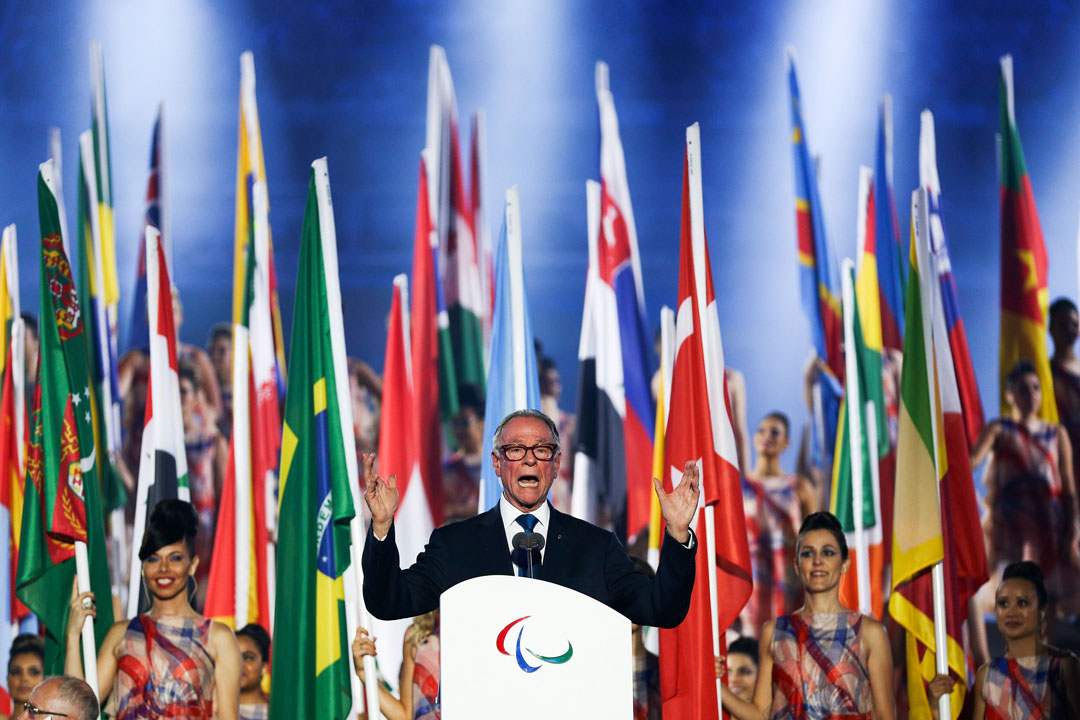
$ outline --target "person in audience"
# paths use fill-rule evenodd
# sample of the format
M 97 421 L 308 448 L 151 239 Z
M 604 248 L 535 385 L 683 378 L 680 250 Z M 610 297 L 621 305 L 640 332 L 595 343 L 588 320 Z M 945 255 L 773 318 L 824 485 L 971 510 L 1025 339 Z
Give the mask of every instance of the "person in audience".
M 24 713 L 20 716 L 27 719 L 42 718 L 49 720 L 54 717 L 70 720 L 97 720 L 101 714 L 98 700 L 92 688 L 82 679 L 69 676 L 52 677 L 37 685 L 26 702 L 16 710 Z
M 768 621 L 761 630 L 758 676 L 752 703 L 738 696 L 729 686 L 722 686 L 722 702 L 725 709 L 738 720 L 841 717 L 892 720 L 896 716 L 892 684 L 892 654 L 885 626 L 872 618 L 846 609 L 839 600 L 840 576 L 848 570 L 848 546 L 838 519 L 826 511 L 809 514 L 800 528 L 797 545 L 797 566 L 804 593 L 804 605 L 796 612 Z
M 145 615 L 113 624 L 99 649 L 97 668 L 100 697 L 108 698 L 104 712 L 117 720 L 154 717 L 215 718 L 222 720 L 237 720 L 241 672 L 241 654 L 235 636 L 227 626 L 199 615 L 192 607 L 189 578 L 195 575 L 200 558 L 195 554 L 199 518 L 192 504 L 178 500 L 159 501 L 150 513 L 139 554 L 142 565 L 143 584 L 151 598 L 151 610 Z M 80 630 L 86 617 L 96 617 L 94 592 L 73 593 L 67 624 L 66 674 L 82 678 Z
M 743 501 L 754 577 L 752 596 L 740 613 L 741 634 L 753 637 L 766 621 L 792 612 L 799 606 L 802 596 L 795 564 L 797 530 L 804 515 L 816 509 L 816 493 L 806 478 L 784 472 L 780 465 L 780 457 L 789 444 L 789 420 L 782 412 L 774 411 L 764 417 L 757 427 L 754 437 L 757 459 L 753 470 L 742 478 Z
M 227 437 L 231 434 L 232 409 L 232 325 L 227 322 L 219 322 L 213 326 L 210 332 L 208 342 L 208 352 L 210 360 L 221 396 L 221 411 L 217 421 L 221 433 Z
M 189 360 L 180 360 L 178 364 L 178 375 L 188 474 L 191 501 L 199 516 L 199 530 L 196 553 L 200 557 L 211 558 L 216 522 L 217 503 L 221 493 L 228 459 L 228 441 L 219 431 L 217 425 L 206 412 L 200 414 L 197 407 L 198 370 Z M 210 562 L 201 565 L 195 576 L 198 592 L 194 601 L 195 607 L 202 607 L 205 596 Z
M 1049 598 L 1042 571 L 1035 562 L 1023 561 L 1007 565 L 995 594 L 995 613 L 998 628 L 1005 640 L 1006 654 L 978 668 L 973 691 L 973 720 L 1026 720 L 1030 718 L 1049 720 L 1080 717 L 1080 659 L 1075 654 L 1047 645 L 1044 640 Z M 943 695 L 952 691 L 955 681 L 951 676 L 939 675 L 929 685 L 929 696 L 934 717 L 938 717 L 937 700 Z
M 358 462 L 362 465 L 362 456 L 377 451 L 382 394 L 382 380 L 372 367 L 362 360 L 349 357 L 350 390 L 352 401 L 354 432 Z
M 660 692 L 660 673 L 658 656 L 650 652 L 646 647 L 643 626 L 632 622 L 633 684 L 633 720 L 660 720 L 661 716 L 662 702 Z M 648 562 L 636 556 L 631 556 L 632 563 L 639 572 L 652 580 L 655 576 L 655 572 Z M 651 632 L 657 632 L 654 627 Z
M 33 690 L 42 680 L 44 676 L 43 664 L 44 652 L 44 641 L 40 636 L 26 633 L 16 636 L 11 645 L 9 656 L 7 674 L 7 689 L 12 701 L 13 717 L 18 717 L 22 711 L 23 705 L 29 698 Z M 0 712 L 0 718 L 7 720 L 7 716 Z
M 546 355 L 538 355 L 537 359 L 541 400 L 541 411 L 556 422 L 560 437 L 567 448 L 574 448 L 576 431 L 576 417 L 571 413 L 563 411 L 559 406 L 562 389 L 561 377 L 553 358 Z M 570 512 L 574 452 L 569 452 L 564 458 L 551 489 L 551 500 L 554 507 L 564 512 Z
M 1071 441 L 1060 425 L 1046 422 L 1039 417 L 1042 404 L 1042 388 L 1034 364 L 1021 359 L 1007 376 L 1007 399 L 1012 410 L 1011 416 L 996 419 L 987 424 L 977 440 L 971 454 L 972 468 L 991 458 L 984 477 L 987 489 L 987 536 L 988 561 L 992 574 L 1006 564 L 1022 560 L 1037 560 L 1046 573 L 1051 617 L 1075 613 L 1080 589 L 1080 562 L 1077 558 L 1076 542 L 1078 535 L 1077 512 Z
M 395 697 L 379 682 L 379 703 L 381 712 L 390 720 L 438 720 L 441 716 L 439 697 L 439 685 L 440 677 L 439 610 L 415 617 L 403 635 L 402 663 L 399 675 L 400 699 Z M 363 657 L 376 655 L 375 638 L 371 637 L 364 628 L 358 628 L 352 647 L 355 672 L 364 683 Z
M 1053 387 L 1060 423 L 1068 435 L 1072 449 L 1080 445 L 1080 362 L 1075 353 L 1074 347 L 1080 332 L 1080 315 L 1074 302 L 1063 297 L 1051 304 L 1049 314 L 1049 331 L 1054 343 L 1054 351 L 1050 362 L 1053 381 Z M 1073 453 L 1073 478 L 1077 478 L 1080 462 L 1080 455 Z
M 759 646 L 757 640 L 751 637 L 741 636 L 730 644 L 727 651 L 728 686 L 733 693 L 748 703 L 752 703 L 758 674 Z M 716 660 L 716 674 L 718 680 L 723 677 L 724 663 L 719 656 Z
M 459 412 L 451 419 L 451 426 L 457 449 L 445 462 L 443 472 L 445 499 L 445 516 L 447 523 L 474 516 L 478 513 L 479 491 L 482 468 L 482 454 L 484 423 L 484 400 L 479 388 L 469 383 L 461 383 L 458 388 Z
M 40 345 L 39 328 L 37 317 L 33 314 L 28 312 L 22 312 L 20 316 L 24 320 L 25 334 L 24 351 L 25 371 L 25 397 L 32 399 L 37 382 L 38 374 L 38 358 Z
M 262 685 L 270 658 L 271 642 L 269 634 L 261 625 L 253 623 L 247 625 L 236 633 L 242 664 L 239 706 L 239 720 L 266 720 L 269 716 L 269 699 L 263 690 Z

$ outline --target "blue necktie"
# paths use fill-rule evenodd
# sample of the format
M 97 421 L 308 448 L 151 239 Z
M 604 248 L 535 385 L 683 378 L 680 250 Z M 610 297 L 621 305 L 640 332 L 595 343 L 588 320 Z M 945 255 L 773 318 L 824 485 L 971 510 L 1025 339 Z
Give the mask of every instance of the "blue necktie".
M 532 533 L 538 522 L 538 518 L 530 514 L 522 514 L 515 521 L 528 533 Z M 528 577 L 528 559 L 522 551 L 514 551 L 515 558 L 515 562 L 518 566 L 518 576 L 524 577 Z M 533 551 L 533 560 L 534 576 L 541 563 L 541 559 L 539 551 Z

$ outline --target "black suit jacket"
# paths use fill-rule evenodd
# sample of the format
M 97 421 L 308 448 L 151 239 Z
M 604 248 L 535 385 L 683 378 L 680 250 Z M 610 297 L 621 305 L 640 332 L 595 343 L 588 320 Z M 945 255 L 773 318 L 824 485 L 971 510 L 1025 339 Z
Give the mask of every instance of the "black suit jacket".
M 538 578 L 579 591 L 613 608 L 637 624 L 671 628 L 679 624 L 688 612 L 695 573 L 695 547 L 689 550 L 665 533 L 657 576 L 653 581 L 635 569 L 615 534 L 551 508 L 543 565 L 535 572 Z M 458 583 L 480 576 L 517 574 L 510 557 L 498 505 L 483 514 L 434 530 L 425 549 L 410 568 L 401 570 L 393 525 L 384 541 L 376 540 L 370 528 L 363 553 L 364 597 L 368 610 L 376 617 L 388 620 L 420 615 L 438 607 L 441 593 Z

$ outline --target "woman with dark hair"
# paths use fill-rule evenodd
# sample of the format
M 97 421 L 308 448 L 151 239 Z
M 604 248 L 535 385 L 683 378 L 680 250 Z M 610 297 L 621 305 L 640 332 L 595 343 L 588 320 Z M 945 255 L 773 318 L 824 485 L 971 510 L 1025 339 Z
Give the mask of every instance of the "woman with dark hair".
M 240 720 L 268 720 L 269 700 L 262 688 L 262 684 L 270 657 L 271 639 L 265 628 L 258 624 L 250 623 L 236 633 L 242 664 L 239 710 Z
M 108 698 L 104 712 L 117 720 L 158 717 L 215 718 L 222 720 L 237 720 L 241 670 L 241 659 L 236 639 L 229 627 L 201 616 L 190 606 L 194 588 L 187 582 L 195 573 L 200 559 L 195 554 L 198 517 L 192 504 L 178 500 L 165 500 L 155 504 L 148 521 L 139 554 L 142 564 L 143 586 L 151 599 L 150 613 L 112 625 L 103 642 L 97 658 L 99 697 Z M 76 595 L 69 609 L 65 674 L 83 678 L 79 643 L 81 626 L 87 616 L 96 616 L 93 592 Z
M 1080 560 L 1077 556 L 1078 516 L 1071 447 L 1068 435 L 1060 425 L 1040 419 L 1043 391 L 1037 369 L 1028 360 L 1020 360 L 1006 378 L 1006 394 L 1012 415 L 988 422 L 973 447 L 971 458 L 973 469 L 990 457 L 985 474 L 988 512 L 986 523 L 988 562 L 993 578 L 1005 564 L 1036 559 L 1045 570 L 1051 616 L 1067 616 L 1080 610 Z M 988 585 L 981 596 L 982 609 L 989 611 L 992 598 L 988 596 L 994 585 Z
M 7 687 L 12 703 L 12 717 L 18 717 L 22 712 L 23 703 L 28 700 L 32 691 L 44 678 L 43 664 L 44 642 L 40 636 L 33 634 L 19 634 L 12 642 L 9 655 L 7 674 Z M 8 716 L 0 712 L 0 718 L 7 720 Z
M 840 576 L 848 570 L 848 547 L 839 521 L 828 512 L 816 512 L 807 516 L 800 527 L 796 548 L 796 570 L 803 586 L 804 602 L 799 610 L 767 622 L 761 632 L 757 682 L 751 703 L 739 697 L 726 686 L 722 686 L 722 702 L 726 710 L 738 720 L 806 720 L 822 718 L 893 720 L 895 713 L 892 685 L 892 656 L 888 637 L 882 623 L 845 608 L 839 600 Z
M 995 612 L 998 627 L 1006 643 L 1006 654 L 987 663 L 977 671 L 973 695 L 975 720 L 1018 720 L 1032 718 L 1051 720 L 1080 717 L 1080 658 L 1069 652 L 1045 644 L 1042 638 L 1046 620 L 1048 595 L 1041 569 L 1034 562 L 1022 561 L 1006 566 L 995 596 Z M 935 711 L 937 697 L 951 691 L 954 680 L 939 675 L 930 685 L 930 699 Z

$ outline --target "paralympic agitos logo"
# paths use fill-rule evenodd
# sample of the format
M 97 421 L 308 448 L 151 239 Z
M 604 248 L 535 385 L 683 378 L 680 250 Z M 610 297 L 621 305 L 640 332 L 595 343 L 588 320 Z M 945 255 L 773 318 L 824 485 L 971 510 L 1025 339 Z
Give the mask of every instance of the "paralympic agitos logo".
M 522 639 L 525 626 L 522 622 L 532 616 L 524 616 L 511 622 L 502 629 L 496 638 L 496 647 L 499 652 L 508 656 L 512 654 L 506 647 L 506 640 L 512 628 L 516 625 L 521 624 L 518 631 L 514 655 L 519 667 L 523 672 L 532 673 L 539 669 L 542 665 L 530 665 L 523 654 Z M 541 655 L 528 648 L 524 648 L 524 652 L 543 663 L 556 664 L 563 664 L 570 660 L 573 655 L 573 649 L 572 645 L 568 639 L 566 651 L 560 655 L 554 656 Z

